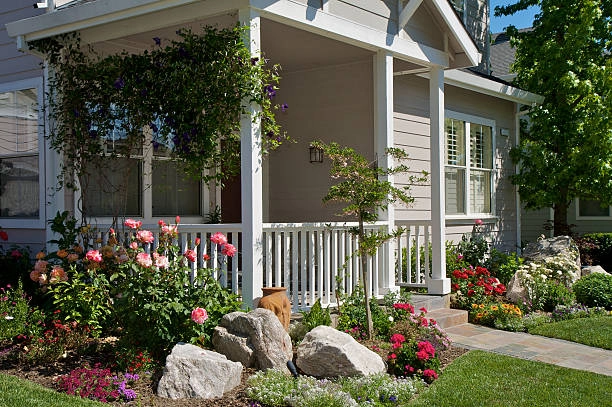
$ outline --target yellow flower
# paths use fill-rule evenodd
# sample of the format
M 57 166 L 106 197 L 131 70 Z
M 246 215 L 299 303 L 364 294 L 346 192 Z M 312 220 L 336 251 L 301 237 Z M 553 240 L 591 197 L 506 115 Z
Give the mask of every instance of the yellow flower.
M 477 309 L 478 308 L 478 304 L 472 304 L 471 307 L 472 305 L 472 309 Z
M 484 309 L 485 308 L 484 304 L 480 304 L 479 307 L 480 309 Z
M 493 311 L 497 311 L 499 309 L 498 306 L 494 305 L 493 305 L 489 308 Z

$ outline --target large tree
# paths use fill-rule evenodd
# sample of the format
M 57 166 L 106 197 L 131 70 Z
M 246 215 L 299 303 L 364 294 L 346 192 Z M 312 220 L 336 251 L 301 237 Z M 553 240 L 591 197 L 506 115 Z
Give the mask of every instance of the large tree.
M 568 207 L 574 198 L 595 199 L 606 205 L 612 204 L 612 66 L 610 55 L 612 40 L 611 12 L 612 0 L 520 0 L 513 4 L 495 9 L 495 15 L 509 15 L 537 4 L 542 11 L 535 16 L 532 30 L 519 32 L 513 25 L 506 29 L 516 50 L 516 58 L 513 68 L 517 75 L 514 83 L 524 89 L 542 95 L 545 101 L 540 105 L 529 107 L 529 128 L 521 137 L 520 145 L 512 151 L 513 160 L 520 162 L 520 172 L 511 179 L 519 188 L 521 199 L 529 209 L 552 207 L 554 211 L 554 235 L 569 233 L 567 217 Z

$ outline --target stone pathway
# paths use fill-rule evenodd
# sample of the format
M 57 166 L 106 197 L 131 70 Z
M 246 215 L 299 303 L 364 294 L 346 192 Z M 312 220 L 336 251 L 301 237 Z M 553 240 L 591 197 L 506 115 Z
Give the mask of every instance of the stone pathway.
M 520 358 L 548 363 L 560 366 L 592 372 L 605 375 L 612 376 L 612 351 L 592 347 L 563 340 L 522 333 L 502 331 L 478 325 L 466 323 L 444 329 L 456 345 L 470 349 L 478 349 Z

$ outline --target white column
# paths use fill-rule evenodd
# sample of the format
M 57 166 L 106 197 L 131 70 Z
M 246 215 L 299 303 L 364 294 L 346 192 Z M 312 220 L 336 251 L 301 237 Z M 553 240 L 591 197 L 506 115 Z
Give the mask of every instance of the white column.
M 430 71 L 430 139 L 431 187 L 432 249 L 432 275 L 428 283 L 428 294 L 450 294 L 450 279 L 446 278 L 445 225 L 445 189 L 444 164 L 445 148 L 444 125 L 444 70 L 439 67 L 432 67 Z
M 37 98 L 44 106 L 44 124 L 43 128 L 44 136 L 44 140 L 39 143 L 40 149 L 39 154 L 44 157 L 44 169 L 45 173 L 44 184 L 44 194 L 43 198 L 44 206 L 43 220 L 46 221 L 54 218 L 57 213 L 66 210 L 65 194 L 67 189 L 65 186 L 62 190 L 57 190 L 58 182 L 58 178 L 61 173 L 63 156 L 58 152 L 51 148 L 51 141 L 47 138 L 55 124 L 50 117 L 48 95 L 50 91 L 49 86 L 49 81 L 53 78 L 54 72 L 46 63 L 43 72 L 43 86 L 39 91 L 44 93 Z M 46 242 L 57 238 L 49 227 L 45 227 Z M 56 250 L 58 245 L 47 243 L 47 248 L 48 252 Z M 38 106 L 42 109 L 43 105 Z
M 259 121 L 253 121 L 260 110 L 260 106 L 252 103 L 249 108 L 249 114 L 243 115 L 241 119 L 241 175 L 242 215 L 242 296 L 245 307 L 254 307 L 254 299 L 261 296 L 261 290 L 263 283 L 263 241 L 262 208 L 262 178 L 261 130 Z M 260 57 L 261 46 L 260 29 L 260 18 L 258 13 L 249 8 L 239 10 L 240 24 L 249 26 L 246 44 L 253 57 Z
M 373 58 L 374 108 L 374 142 L 375 152 L 378 159 L 378 165 L 382 168 L 388 168 L 393 166 L 392 158 L 385 155 L 385 149 L 393 147 L 394 143 L 393 126 L 393 56 L 387 51 L 379 51 Z M 396 291 L 400 288 L 395 285 L 395 252 L 393 243 L 381 247 L 381 253 L 388 263 L 378 271 L 383 274 L 379 277 L 379 282 L 382 286 L 382 291 Z M 388 221 L 390 230 L 395 228 L 394 205 L 390 204 L 386 211 L 379 212 L 379 219 Z M 393 175 L 389 175 L 385 179 L 393 184 Z

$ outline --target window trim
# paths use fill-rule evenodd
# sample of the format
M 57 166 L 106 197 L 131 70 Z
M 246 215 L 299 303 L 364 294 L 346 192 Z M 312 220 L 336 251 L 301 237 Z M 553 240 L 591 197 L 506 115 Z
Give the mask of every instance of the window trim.
M 470 203 L 471 193 L 469 183 L 472 168 L 471 164 L 470 135 L 469 129 L 465 128 L 465 154 L 466 158 L 465 171 L 465 189 L 464 200 L 465 214 L 451 214 L 445 213 L 445 220 L 462 220 L 485 219 L 496 219 L 496 193 L 495 188 L 497 176 L 496 145 L 496 122 L 495 120 L 473 115 L 458 112 L 453 110 L 445 109 L 444 126 L 445 149 L 441 164 L 443 173 L 447 167 L 446 160 L 447 149 L 446 142 L 446 119 L 452 119 L 465 122 L 466 124 L 473 123 L 491 127 L 492 164 L 491 173 L 491 211 L 487 213 L 474 213 L 470 212 Z
M 184 215 L 179 213 L 172 215 L 154 216 L 152 212 L 153 198 L 152 186 L 153 168 L 153 160 L 161 160 L 165 161 L 170 159 L 163 157 L 155 157 L 153 151 L 151 140 L 152 135 L 150 129 L 144 128 L 145 135 L 143 148 L 141 154 L 132 156 L 132 158 L 137 159 L 142 172 L 141 175 L 141 190 L 139 191 L 142 202 L 141 215 L 137 216 L 123 216 L 118 218 L 121 226 L 123 224 L 122 219 L 133 218 L 141 220 L 145 224 L 156 224 L 159 219 L 165 219 L 169 222 L 172 222 L 175 216 L 180 215 L 182 224 L 200 224 L 205 223 L 207 214 L 211 212 L 210 191 L 210 185 L 201 180 L 200 207 L 201 215 Z M 97 224 L 107 225 L 112 223 L 114 217 L 108 216 L 90 216 L 87 222 L 94 225 Z M 79 205 L 81 198 L 81 189 L 79 184 L 74 196 L 74 207 L 80 218 L 84 217 Z
M 45 158 L 46 153 L 45 146 L 45 119 L 43 110 L 44 104 L 44 98 L 43 77 L 34 77 L 0 84 L 0 93 L 17 91 L 27 89 L 37 89 L 38 117 L 38 172 L 39 213 L 38 218 L 0 218 L 0 223 L 4 229 L 44 229 L 46 225 L 46 181 L 45 177 L 46 173 Z
M 576 220 L 594 221 L 601 220 L 605 220 L 609 221 L 612 220 L 612 206 L 608 206 L 608 216 L 588 216 L 580 215 L 580 198 L 578 197 L 574 199 L 575 205 L 575 216 Z

